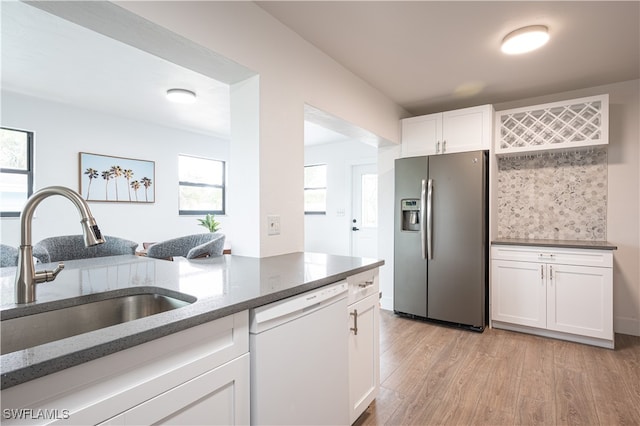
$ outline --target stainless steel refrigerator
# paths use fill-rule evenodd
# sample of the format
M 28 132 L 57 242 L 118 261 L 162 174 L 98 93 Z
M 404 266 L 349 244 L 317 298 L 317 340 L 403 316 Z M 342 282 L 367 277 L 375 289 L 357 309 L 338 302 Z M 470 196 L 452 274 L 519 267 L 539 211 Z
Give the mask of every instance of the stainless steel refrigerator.
M 468 152 L 396 159 L 395 165 L 394 274 L 394 311 L 399 314 L 417 318 L 441 321 L 448 324 L 482 331 L 486 323 L 488 275 L 488 151 L 483 151 Z

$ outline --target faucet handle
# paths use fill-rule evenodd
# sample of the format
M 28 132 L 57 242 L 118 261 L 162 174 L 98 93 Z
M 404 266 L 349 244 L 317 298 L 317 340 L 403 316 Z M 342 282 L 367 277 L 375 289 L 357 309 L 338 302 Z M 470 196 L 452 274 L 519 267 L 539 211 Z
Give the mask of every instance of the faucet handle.
M 49 282 L 54 280 L 57 276 L 64 268 L 64 262 L 59 262 L 58 266 L 52 271 L 48 270 L 40 271 L 36 272 L 34 278 L 36 283 Z
M 65 266 L 63 262 L 59 262 L 57 267 L 51 272 L 51 278 L 50 280 L 48 279 L 47 281 L 53 281 L 57 276 L 64 268 Z

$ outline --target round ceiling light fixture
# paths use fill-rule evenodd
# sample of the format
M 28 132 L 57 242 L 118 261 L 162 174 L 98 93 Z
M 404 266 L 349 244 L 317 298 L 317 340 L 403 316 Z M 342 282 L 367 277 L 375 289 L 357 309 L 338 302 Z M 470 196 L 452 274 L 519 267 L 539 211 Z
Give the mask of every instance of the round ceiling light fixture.
M 503 40 L 501 49 L 504 54 L 520 54 L 532 51 L 546 44 L 549 39 L 548 27 L 542 25 L 534 25 L 521 28 L 511 32 Z
M 190 90 L 174 88 L 167 90 L 166 95 L 169 100 L 173 102 L 187 104 L 196 102 L 196 93 Z

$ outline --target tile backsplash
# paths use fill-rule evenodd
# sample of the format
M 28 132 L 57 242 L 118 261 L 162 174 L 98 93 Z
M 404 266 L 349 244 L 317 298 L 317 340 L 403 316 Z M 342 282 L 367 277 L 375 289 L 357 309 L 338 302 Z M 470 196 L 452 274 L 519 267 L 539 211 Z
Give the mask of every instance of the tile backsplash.
M 607 180 L 607 151 L 605 147 L 592 150 L 571 152 L 535 154 L 515 157 L 503 157 L 498 159 L 497 188 L 498 212 L 498 238 L 556 239 L 569 240 L 606 240 Z

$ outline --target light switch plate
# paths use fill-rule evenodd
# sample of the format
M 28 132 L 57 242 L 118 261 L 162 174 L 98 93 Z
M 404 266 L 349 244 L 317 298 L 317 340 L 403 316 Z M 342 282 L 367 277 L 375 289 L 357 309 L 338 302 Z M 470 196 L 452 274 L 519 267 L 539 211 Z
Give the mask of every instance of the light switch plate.
M 268 235 L 279 235 L 280 233 L 280 216 L 278 215 L 268 215 L 267 217 Z

